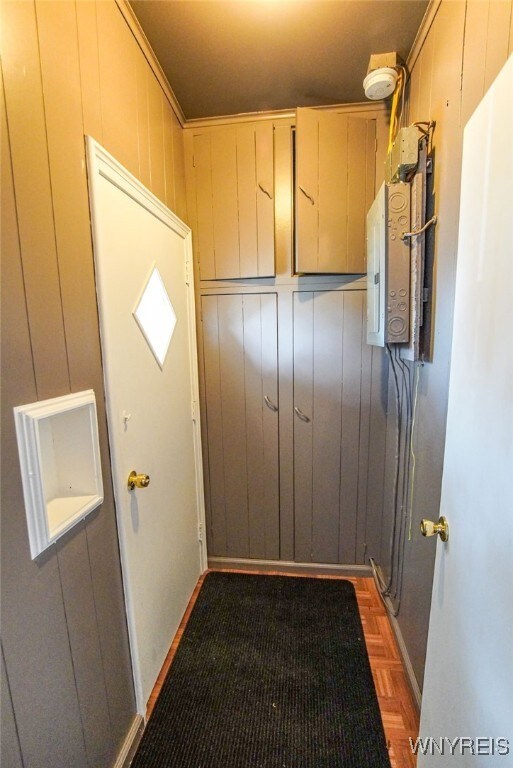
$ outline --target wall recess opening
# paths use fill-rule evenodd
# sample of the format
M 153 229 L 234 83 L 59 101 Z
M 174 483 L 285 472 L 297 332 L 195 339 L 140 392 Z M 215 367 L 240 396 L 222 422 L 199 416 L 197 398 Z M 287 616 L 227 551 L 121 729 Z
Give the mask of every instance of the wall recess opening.
M 93 390 L 89 390 L 14 408 L 17 437 L 31 555 L 33 559 L 103 502 L 103 491 L 95 396 Z

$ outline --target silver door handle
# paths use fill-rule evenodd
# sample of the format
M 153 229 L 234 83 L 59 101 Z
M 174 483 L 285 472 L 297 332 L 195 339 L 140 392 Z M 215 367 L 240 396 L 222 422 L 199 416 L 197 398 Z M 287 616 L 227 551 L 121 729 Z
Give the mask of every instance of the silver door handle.
M 306 197 L 311 203 L 313 205 L 315 205 L 315 203 L 314 199 L 303 187 L 299 186 L 299 189 Z
M 296 414 L 302 421 L 306 422 L 310 422 L 310 418 L 303 413 L 298 407 L 294 407 L 294 410 Z
M 265 403 L 270 410 L 274 412 L 278 412 L 278 407 L 271 401 L 267 395 L 264 395 L 264 399 Z

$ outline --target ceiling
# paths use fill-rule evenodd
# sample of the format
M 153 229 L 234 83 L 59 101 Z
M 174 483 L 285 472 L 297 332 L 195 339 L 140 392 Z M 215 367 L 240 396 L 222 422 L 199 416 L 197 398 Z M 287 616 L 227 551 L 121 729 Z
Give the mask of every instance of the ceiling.
M 131 0 L 131 5 L 162 67 L 187 119 L 269 110 L 286 110 L 301 106 L 315 106 L 365 101 L 362 84 L 371 54 L 396 51 L 406 59 L 428 4 L 428 0 L 154 0 Z

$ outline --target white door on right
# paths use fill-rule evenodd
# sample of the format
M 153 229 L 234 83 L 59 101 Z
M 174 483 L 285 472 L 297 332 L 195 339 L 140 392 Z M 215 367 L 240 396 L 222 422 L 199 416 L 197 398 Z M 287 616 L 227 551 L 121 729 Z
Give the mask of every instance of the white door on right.
M 421 720 L 418 768 L 437 766 L 513 766 L 513 57 L 509 59 L 467 125 L 464 134 L 461 200 L 453 343 L 446 442 L 440 514 L 447 518 L 451 529 L 448 543 L 437 543 L 437 547 Z

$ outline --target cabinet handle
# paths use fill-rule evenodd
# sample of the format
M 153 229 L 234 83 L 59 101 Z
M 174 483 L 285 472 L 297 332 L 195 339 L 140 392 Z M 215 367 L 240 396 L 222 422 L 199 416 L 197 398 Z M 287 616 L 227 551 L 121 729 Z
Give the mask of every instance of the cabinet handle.
M 308 193 L 307 193 L 303 187 L 299 186 L 300 191 L 304 194 L 311 203 L 313 205 L 315 205 L 315 202 L 313 197 Z
M 272 200 L 272 194 L 266 189 L 264 187 L 261 183 L 258 183 L 258 186 L 262 192 L 266 195 Z
M 294 406 L 294 410 L 296 414 L 302 421 L 306 422 L 310 422 L 310 418 L 307 416 L 296 406 L 295 408 Z
M 264 398 L 265 403 L 270 410 L 274 412 L 278 412 L 278 407 L 273 403 L 267 395 L 265 395 Z

